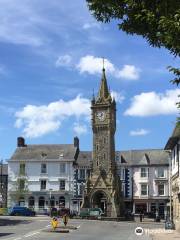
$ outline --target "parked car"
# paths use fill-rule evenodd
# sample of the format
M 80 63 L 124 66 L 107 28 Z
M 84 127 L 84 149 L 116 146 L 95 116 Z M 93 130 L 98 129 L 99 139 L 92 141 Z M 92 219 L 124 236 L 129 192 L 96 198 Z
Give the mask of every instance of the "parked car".
M 30 209 L 26 207 L 16 206 L 12 208 L 11 208 L 9 212 L 9 215 L 14 216 L 35 216 L 35 211 L 33 211 Z
M 103 212 L 101 208 L 81 208 L 80 211 L 80 217 L 83 218 L 88 218 L 95 217 L 97 218 L 103 215 Z

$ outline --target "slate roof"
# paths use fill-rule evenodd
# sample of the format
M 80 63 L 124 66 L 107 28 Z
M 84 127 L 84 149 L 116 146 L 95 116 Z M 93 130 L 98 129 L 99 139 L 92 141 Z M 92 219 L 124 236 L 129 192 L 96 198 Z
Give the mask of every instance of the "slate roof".
M 80 167 L 90 167 L 92 162 L 92 152 L 90 151 L 80 151 L 77 161 L 77 165 Z
M 24 147 L 17 147 L 15 151 L 10 159 L 10 161 L 17 160 L 26 160 L 30 161 L 45 160 L 60 160 L 71 161 L 74 159 L 77 149 L 73 144 L 44 144 L 40 145 L 36 144 L 38 145 L 28 145 Z
M 165 150 L 157 149 L 148 149 L 146 150 L 138 150 L 120 151 L 116 152 L 116 156 L 119 156 L 119 163 L 125 163 L 128 165 L 149 165 L 147 164 L 154 165 L 168 165 L 169 163 L 169 154 Z M 117 160 L 117 157 L 116 158 Z
M 168 150 L 172 150 L 178 141 L 179 141 L 180 137 L 180 126 L 178 125 L 177 124 L 173 131 L 172 136 L 169 138 L 167 143 L 166 144 L 165 149 Z
M 169 163 L 169 153 L 161 149 L 148 149 L 146 150 L 136 150 L 120 151 L 116 151 L 116 158 L 117 156 L 119 157 L 119 161 L 117 163 L 121 164 L 122 163 L 133 166 L 140 165 L 149 165 L 147 164 L 154 165 L 168 165 Z M 81 151 L 77 160 L 77 164 L 80 166 L 86 166 L 90 167 L 92 160 L 92 152 L 90 151 Z

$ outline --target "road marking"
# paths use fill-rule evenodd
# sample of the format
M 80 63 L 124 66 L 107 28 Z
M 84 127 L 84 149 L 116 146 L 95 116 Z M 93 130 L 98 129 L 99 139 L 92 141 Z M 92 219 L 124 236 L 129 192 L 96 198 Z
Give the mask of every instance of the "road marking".
M 17 238 L 13 239 L 15 240 L 19 240 L 23 238 L 19 237 Z
M 30 233 L 26 235 L 23 236 L 27 238 L 28 237 L 29 237 L 33 236 L 40 233 L 41 232 L 32 232 L 34 233 Z

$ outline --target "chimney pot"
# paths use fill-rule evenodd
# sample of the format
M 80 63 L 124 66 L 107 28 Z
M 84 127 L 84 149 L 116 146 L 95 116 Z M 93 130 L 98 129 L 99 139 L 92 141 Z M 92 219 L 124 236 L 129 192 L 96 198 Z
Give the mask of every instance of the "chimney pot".
M 25 139 L 22 137 L 18 137 L 17 140 L 17 147 L 25 147 L 26 146 L 25 143 Z
M 76 135 L 76 137 L 74 137 L 74 147 L 80 148 L 79 147 L 79 139 Z

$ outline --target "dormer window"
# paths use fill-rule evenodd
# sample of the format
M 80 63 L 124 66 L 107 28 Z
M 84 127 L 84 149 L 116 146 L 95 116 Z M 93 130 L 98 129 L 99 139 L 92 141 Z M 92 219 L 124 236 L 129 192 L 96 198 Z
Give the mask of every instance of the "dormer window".
M 47 154 L 43 152 L 41 154 L 42 159 L 43 158 L 47 157 Z

